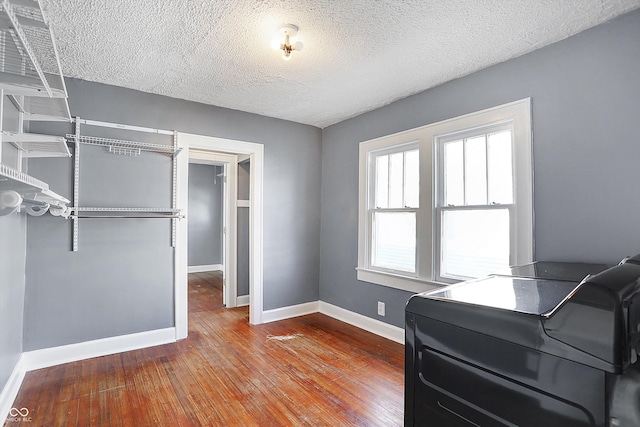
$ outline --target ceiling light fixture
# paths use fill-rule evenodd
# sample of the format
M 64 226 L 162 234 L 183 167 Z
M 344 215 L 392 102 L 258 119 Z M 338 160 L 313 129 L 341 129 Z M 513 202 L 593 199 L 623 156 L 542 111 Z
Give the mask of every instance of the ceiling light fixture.
M 278 35 L 283 38 L 272 41 L 272 48 L 275 50 L 282 50 L 282 58 L 285 60 L 289 60 L 291 56 L 292 51 L 303 51 L 303 45 L 299 40 L 291 45 L 290 38 L 296 36 L 298 30 L 297 26 L 290 24 L 282 24 L 278 29 Z

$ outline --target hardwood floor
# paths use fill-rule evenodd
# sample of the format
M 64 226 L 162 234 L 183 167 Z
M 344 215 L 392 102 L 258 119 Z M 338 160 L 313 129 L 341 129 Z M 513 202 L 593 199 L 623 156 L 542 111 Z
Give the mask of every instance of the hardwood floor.
M 189 338 L 180 342 L 61 365 L 28 373 L 14 404 L 15 408 L 28 408 L 32 422 L 28 424 L 7 421 L 5 426 L 344 426 L 400 426 L 403 422 L 403 346 L 320 314 L 315 314 L 257 326 L 249 326 L 247 307 L 226 310 L 222 305 L 221 278 L 217 273 L 196 273 L 189 276 Z

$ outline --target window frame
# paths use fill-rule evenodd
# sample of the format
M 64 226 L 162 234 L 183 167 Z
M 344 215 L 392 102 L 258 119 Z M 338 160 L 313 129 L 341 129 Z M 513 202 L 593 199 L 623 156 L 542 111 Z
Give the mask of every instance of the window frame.
M 449 284 L 437 279 L 440 259 L 438 253 L 440 246 L 437 223 L 438 213 L 436 207 L 438 162 L 437 151 L 437 139 L 511 121 L 513 128 L 513 186 L 515 215 L 511 216 L 515 229 L 511 245 L 510 264 L 514 265 L 532 262 L 534 250 L 533 171 L 531 112 L 531 97 L 413 129 L 359 143 L 359 184 L 358 255 L 357 276 L 359 280 L 412 292 L 422 292 Z M 395 148 L 417 144 L 419 148 L 420 192 L 416 219 L 417 244 L 416 275 L 401 274 L 397 271 L 383 271 L 372 267 L 370 262 L 372 217 L 369 212 L 370 198 L 374 191 L 372 179 L 371 154 L 384 151 L 392 152 Z

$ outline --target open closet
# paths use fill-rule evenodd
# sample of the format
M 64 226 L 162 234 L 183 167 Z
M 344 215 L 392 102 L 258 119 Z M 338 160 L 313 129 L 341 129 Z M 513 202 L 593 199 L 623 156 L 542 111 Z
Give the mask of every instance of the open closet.
M 60 67 L 53 35 L 38 2 L 14 2 L 4 1 L 0 6 L 0 114 L 2 118 L 0 152 L 0 215 L 5 216 L 22 209 L 31 215 L 38 216 L 49 210 L 55 215 L 69 215 L 67 205 L 70 201 L 49 188 L 49 184 L 25 173 L 26 159 L 46 157 L 70 157 L 64 137 L 25 132 L 29 121 L 70 121 L 66 89 Z

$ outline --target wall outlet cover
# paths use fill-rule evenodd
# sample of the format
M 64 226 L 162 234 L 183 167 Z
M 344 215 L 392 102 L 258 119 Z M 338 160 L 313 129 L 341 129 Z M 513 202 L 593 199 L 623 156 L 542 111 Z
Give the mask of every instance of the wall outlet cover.
M 377 308 L 378 315 L 383 316 L 385 316 L 385 303 L 380 301 L 378 301 L 378 310 Z

